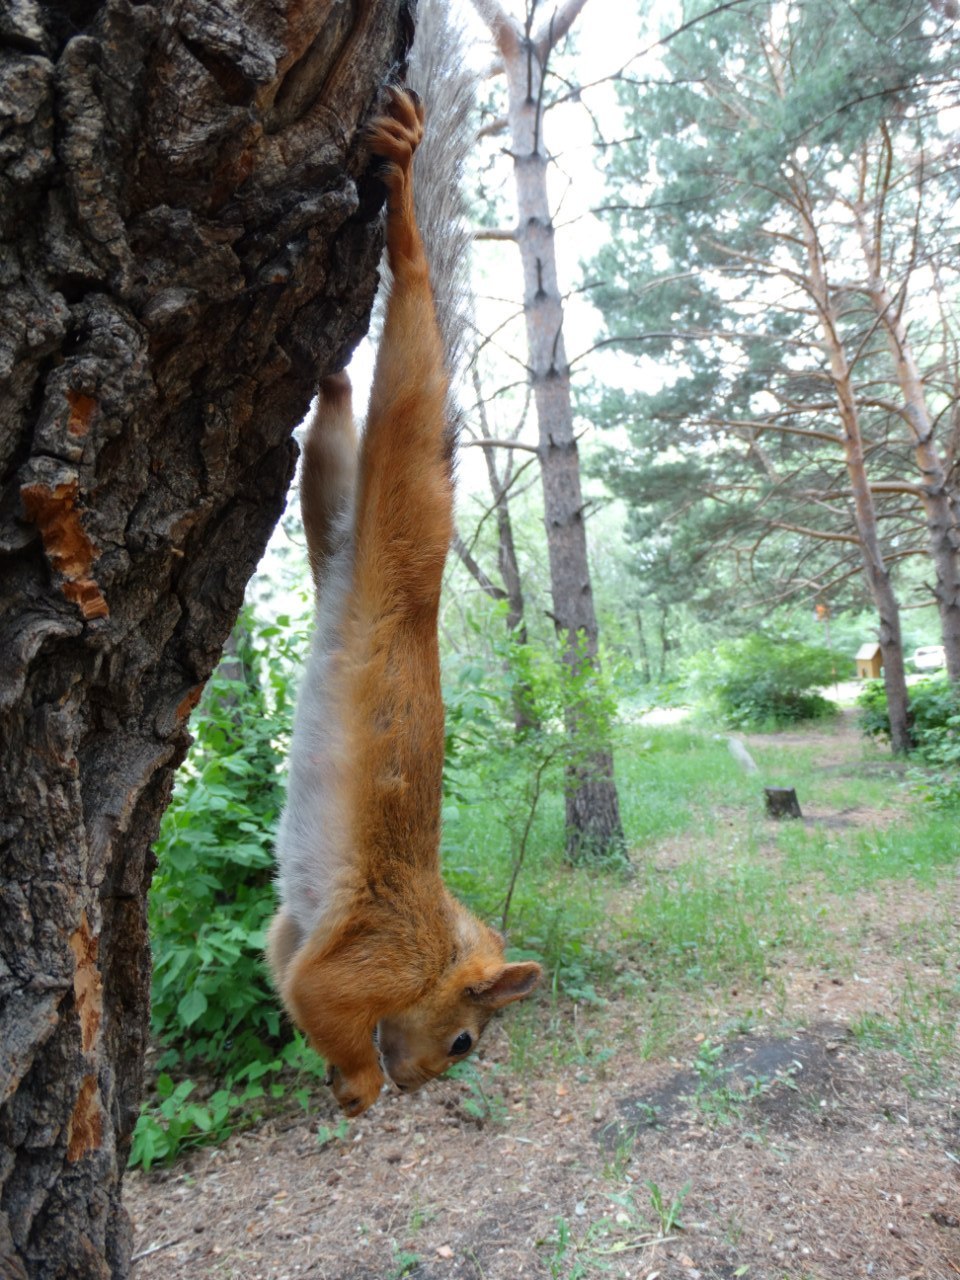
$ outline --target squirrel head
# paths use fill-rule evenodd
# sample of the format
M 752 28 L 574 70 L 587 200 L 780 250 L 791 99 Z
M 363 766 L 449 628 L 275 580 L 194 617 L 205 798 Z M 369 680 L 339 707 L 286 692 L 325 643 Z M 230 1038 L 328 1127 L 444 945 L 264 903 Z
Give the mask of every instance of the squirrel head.
M 402 1092 L 414 1091 L 472 1053 L 494 1011 L 530 994 L 543 975 L 540 965 L 533 962 L 508 963 L 503 959 L 504 941 L 499 933 L 478 921 L 460 907 L 456 948 L 442 977 L 413 1007 L 379 1021 L 376 1037 L 384 1072 Z

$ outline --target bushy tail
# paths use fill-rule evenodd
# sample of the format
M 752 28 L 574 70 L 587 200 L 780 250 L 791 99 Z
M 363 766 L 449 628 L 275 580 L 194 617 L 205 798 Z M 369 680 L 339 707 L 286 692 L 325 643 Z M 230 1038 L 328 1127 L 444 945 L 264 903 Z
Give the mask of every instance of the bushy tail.
M 438 321 L 451 388 L 446 406 L 452 445 L 458 432 L 460 413 L 456 400 L 456 388 L 470 333 L 469 253 L 472 241 L 464 196 L 464 167 L 475 141 L 474 104 L 474 74 L 465 66 L 463 28 L 451 17 L 449 0 L 420 0 L 415 38 L 409 61 L 407 83 L 421 95 L 427 110 L 427 128 L 415 160 L 415 203 L 417 219 L 426 248 Z

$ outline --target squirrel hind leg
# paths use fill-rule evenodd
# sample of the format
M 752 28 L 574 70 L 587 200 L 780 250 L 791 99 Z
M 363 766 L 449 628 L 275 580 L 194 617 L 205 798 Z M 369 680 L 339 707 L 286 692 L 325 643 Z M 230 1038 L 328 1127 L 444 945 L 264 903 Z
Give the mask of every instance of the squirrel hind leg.
M 370 153 L 381 162 L 376 174 L 386 187 L 389 216 L 387 221 L 386 240 L 390 265 L 395 277 L 407 267 L 425 268 L 426 264 L 415 215 L 412 180 L 413 157 L 423 137 L 424 109 L 418 95 L 407 89 L 392 86 L 384 112 L 372 121 L 364 132 Z
M 299 927 L 294 919 L 285 909 L 281 908 L 275 915 L 269 928 L 267 940 L 267 960 L 276 990 L 282 993 L 287 969 L 291 960 L 304 940 Z
M 345 538 L 344 518 L 350 507 L 355 489 L 357 465 L 357 438 L 352 409 L 351 383 L 345 371 L 324 377 L 319 386 L 317 406 L 307 429 L 302 448 L 302 464 L 300 486 L 301 511 L 307 542 L 309 562 L 315 585 L 319 591 L 327 563 Z

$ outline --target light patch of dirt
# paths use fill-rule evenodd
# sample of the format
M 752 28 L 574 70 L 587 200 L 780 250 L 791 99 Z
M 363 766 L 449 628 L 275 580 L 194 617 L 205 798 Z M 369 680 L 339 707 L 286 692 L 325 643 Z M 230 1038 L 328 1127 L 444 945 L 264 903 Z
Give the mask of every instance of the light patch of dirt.
M 959 956 L 943 956 L 937 938 L 950 940 L 960 915 L 960 873 L 947 871 L 937 887 L 925 888 L 908 881 L 887 882 L 847 896 L 828 895 L 824 900 L 827 930 L 837 939 L 844 962 L 841 973 L 828 966 L 814 971 L 789 956 L 778 962 L 777 976 L 783 988 L 782 1000 L 796 1017 L 825 1017 L 851 1023 L 869 1014 L 893 1020 L 899 1013 L 904 990 L 911 984 L 922 989 L 958 982 Z M 954 971 L 944 972 L 945 963 Z
M 748 733 L 740 735 L 750 751 L 761 754 L 773 747 L 778 751 L 816 748 L 818 768 L 827 769 L 841 765 L 847 768 L 851 763 L 851 734 L 855 734 L 856 712 L 850 708 L 843 708 L 835 718 L 801 724 L 772 734 L 760 734 Z M 859 739 L 856 745 L 862 749 L 863 740 Z
M 825 1022 L 788 1034 L 755 1033 L 729 1041 L 705 1088 L 688 1061 L 641 1063 L 620 1052 L 608 1065 L 607 1078 L 555 1072 L 523 1085 L 508 1081 L 508 1121 L 479 1128 L 463 1114 L 464 1084 L 446 1081 L 414 1098 L 387 1096 L 340 1141 L 321 1147 L 305 1122 L 265 1124 L 218 1150 L 200 1151 L 172 1171 L 130 1177 L 126 1194 L 137 1220 L 137 1241 L 142 1255 L 133 1274 L 139 1280 L 215 1276 L 290 1280 L 301 1275 L 333 1280 L 385 1280 L 402 1269 L 423 1280 L 595 1276 L 683 1278 L 791 1277 L 949 1280 L 960 1271 L 960 1228 L 950 1225 L 960 1210 L 960 1115 L 956 1095 L 944 1087 L 908 1088 L 898 1055 L 857 1048 L 842 1024 Z M 678 1198 L 681 1229 L 663 1230 L 648 1183 L 655 1186 L 665 1205 Z M 336 1122 L 325 1106 L 324 1123 Z
M 136 1226 L 134 1280 L 398 1280 L 403 1274 L 421 1280 L 738 1280 L 958 1280 L 960 1276 L 960 1057 L 953 1027 L 953 1049 L 927 1071 L 889 1041 L 875 1048 L 850 1032 L 869 1013 L 894 1027 L 908 983 L 921 993 L 960 985 L 955 921 L 960 920 L 960 874 L 946 868 L 935 888 L 897 880 L 843 896 L 818 883 L 797 887 L 798 899 L 815 895 L 827 931 L 824 955 L 778 953 L 762 990 L 731 987 L 676 995 L 668 1046 L 648 1061 L 640 1053 L 658 996 L 611 995 L 602 1011 L 540 1001 L 529 1069 L 510 1068 L 509 1022 L 494 1022 L 477 1059 L 477 1080 L 441 1080 L 413 1097 L 388 1093 L 340 1139 L 333 1099 L 320 1090 L 312 1120 L 294 1108 L 215 1149 L 198 1150 L 169 1169 L 127 1175 L 126 1200 Z M 716 863 L 734 857 L 739 819 L 732 815 L 707 849 L 702 838 L 666 840 L 652 854 L 664 870 L 703 854 Z M 862 753 L 851 731 L 823 750 L 824 767 L 856 770 Z M 493 1113 L 480 1125 L 470 1113 L 486 1096 Z

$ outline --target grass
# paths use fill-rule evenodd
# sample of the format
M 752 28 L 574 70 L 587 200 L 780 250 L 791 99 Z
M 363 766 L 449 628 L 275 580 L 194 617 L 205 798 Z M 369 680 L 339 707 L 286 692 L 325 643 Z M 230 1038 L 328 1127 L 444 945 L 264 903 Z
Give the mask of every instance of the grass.
M 906 796 L 898 767 L 884 751 L 864 742 L 845 760 L 823 766 L 823 743 L 750 743 L 760 772 L 748 775 L 733 759 L 724 736 L 689 727 L 651 728 L 636 725 L 625 728 L 616 758 L 622 815 L 633 858 L 633 879 L 596 867 L 570 867 L 563 859 L 563 814 L 558 777 L 538 808 L 511 915 L 511 933 L 520 954 L 542 958 L 550 973 L 551 1031 L 544 1037 L 541 1011 L 519 1009 L 510 1020 L 515 1069 L 535 1071 L 546 1054 L 559 1064 L 602 1069 L 588 1020 L 582 1017 L 573 1038 L 563 1000 L 598 1009 L 617 991 L 643 1003 L 642 1036 L 631 1047 L 644 1056 L 662 1053 L 680 1032 L 685 996 L 737 986 L 776 999 L 778 956 L 788 954 L 842 969 L 854 963 L 859 919 L 842 939 L 835 932 L 836 898 L 901 880 L 929 888 L 960 858 L 956 815 L 939 813 Z M 502 790 L 481 797 L 460 810 L 454 827 L 447 826 L 447 874 L 454 888 L 484 915 L 495 918 L 512 864 L 511 833 L 519 820 L 506 812 Z M 903 1012 L 893 1025 L 863 1032 L 891 1036 L 908 1052 L 931 1059 L 952 1051 L 949 1017 L 957 1002 L 947 989 L 928 982 L 903 994 Z M 899 818 L 883 828 L 832 828 L 791 822 L 773 828 L 761 808 L 763 785 L 795 785 L 803 805 L 813 812 L 859 808 L 890 814 L 892 793 Z M 938 946 L 957 964 L 953 935 L 941 930 Z
M 796 826 L 783 830 L 779 843 L 785 854 L 785 872 L 794 880 L 807 879 L 813 874 L 821 875 L 831 890 L 840 894 L 874 886 L 882 881 L 910 879 L 924 886 L 935 885 L 944 868 L 960 860 L 957 814 L 916 809 L 904 819 L 882 829 L 856 831 L 838 836 L 822 828 L 808 829 Z
M 714 833 L 716 826 L 715 812 L 720 805 L 749 805 L 755 786 L 734 759 L 724 739 L 685 728 L 651 729 L 636 725 L 626 732 L 617 757 L 617 766 L 622 818 L 630 847 L 644 849 L 668 836 L 695 830 L 705 835 Z
M 811 923 L 792 907 L 784 884 L 771 867 L 741 862 L 719 869 L 699 857 L 664 876 L 649 868 L 644 874 L 643 892 L 620 926 L 624 940 L 631 940 L 645 977 L 660 988 L 666 985 L 693 989 L 738 977 L 760 983 L 767 974 L 771 954 L 788 943 L 801 944 L 810 936 Z
M 909 977 L 899 999 L 896 1015 L 892 1018 L 868 1012 L 851 1023 L 851 1031 L 862 1046 L 872 1048 L 895 1049 L 911 1067 L 907 1082 L 916 1085 L 929 1081 L 939 1081 L 945 1062 L 956 1060 L 960 1047 L 960 983 L 956 979 L 948 985 L 921 986 Z
M 626 956 L 649 983 L 685 988 L 737 978 L 759 983 L 768 975 L 771 955 L 786 946 L 810 948 L 822 940 L 822 899 L 826 893 L 845 893 L 905 877 L 927 886 L 960 857 L 955 817 L 915 805 L 884 830 L 836 830 L 788 822 L 772 832 L 762 813 L 762 785 L 793 784 L 814 811 L 854 804 L 880 809 L 898 780 L 895 773 L 861 776 L 855 761 L 840 773 L 820 769 L 821 746 L 756 747 L 760 775 L 747 775 L 731 756 L 725 741 L 704 730 L 634 726 L 625 731 L 617 760 L 623 820 L 636 871 L 627 891 L 621 875 L 593 867 L 570 867 L 563 859 L 563 814 L 559 795 L 547 795 L 533 823 L 528 856 L 514 898 L 510 928 L 523 953 L 537 953 L 552 971 L 555 989 L 586 1003 L 599 999 L 597 987 L 610 982 L 616 961 Z M 511 825 L 501 798 L 490 795 L 462 808 L 446 832 L 446 873 L 453 886 L 480 914 L 496 918 L 511 865 Z M 656 853 L 670 841 L 673 865 L 663 868 Z M 867 745 L 870 766 L 883 768 L 884 755 Z M 798 895 L 800 883 L 813 888 Z

